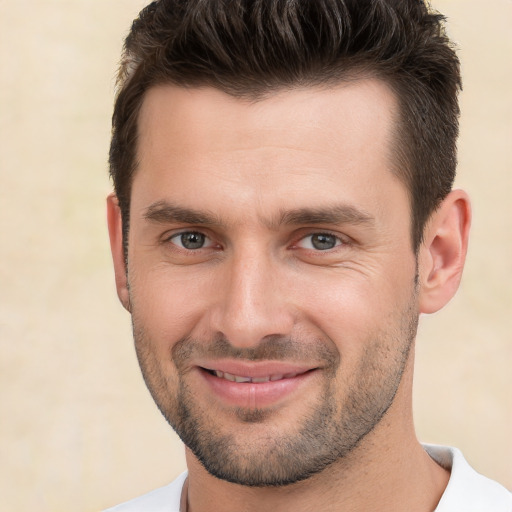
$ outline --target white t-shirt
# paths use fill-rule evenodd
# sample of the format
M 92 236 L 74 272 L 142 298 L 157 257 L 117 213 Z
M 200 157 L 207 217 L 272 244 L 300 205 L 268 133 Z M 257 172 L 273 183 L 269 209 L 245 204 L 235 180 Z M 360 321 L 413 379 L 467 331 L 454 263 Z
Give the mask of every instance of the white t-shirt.
M 484 477 L 471 468 L 459 450 L 454 448 L 431 445 L 424 445 L 425 450 L 440 466 L 452 471 L 448 484 L 435 512 L 512 512 L 512 493 L 496 482 Z M 127 502 L 104 511 L 105 512 L 179 512 L 181 493 L 187 474 L 183 473 L 169 485 L 160 488 Z
M 435 512 L 512 512 L 512 493 L 498 483 L 476 472 L 467 462 L 460 451 L 455 448 L 432 445 L 424 445 L 425 450 L 439 465 L 451 471 L 450 479 Z

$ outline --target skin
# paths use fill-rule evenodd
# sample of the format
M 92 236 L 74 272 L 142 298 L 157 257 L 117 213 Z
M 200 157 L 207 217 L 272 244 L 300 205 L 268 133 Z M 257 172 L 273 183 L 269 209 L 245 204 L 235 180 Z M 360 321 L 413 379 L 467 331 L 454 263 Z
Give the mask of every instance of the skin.
M 242 101 L 210 88 L 184 89 L 165 85 L 149 90 L 139 118 L 139 166 L 134 179 L 131 202 L 127 269 L 123 257 L 121 218 L 115 195 L 108 198 L 109 227 L 119 298 L 132 315 L 137 352 L 148 387 L 162 412 L 178 431 L 206 431 L 222 454 L 221 463 L 207 471 L 198 458 L 212 457 L 187 448 L 189 511 L 206 512 L 214 502 L 218 511 L 282 510 L 433 511 L 446 485 L 449 475 L 428 457 L 415 438 L 412 416 L 412 380 L 415 326 L 419 314 L 439 310 L 457 290 L 465 256 L 470 218 L 468 197 L 461 191 L 453 191 L 429 220 L 418 255 L 412 252 L 410 233 L 410 206 L 407 190 L 394 174 L 390 150 L 397 102 L 387 86 L 376 80 L 364 80 L 327 89 L 313 88 L 279 92 L 257 102 Z M 255 391 L 234 403 L 218 393 L 202 368 L 212 368 L 221 361 L 243 365 L 285 363 L 308 371 L 296 386 L 275 400 Z M 262 473 L 278 479 L 294 463 L 279 464 L 287 454 L 281 445 L 288 440 L 310 448 L 304 463 L 320 450 L 337 455 L 315 474 L 290 485 L 263 488 Z M 183 232 L 204 234 L 204 247 L 185 249 Z M 334 245 L 321 251 L 314 244 L 317 233 L 327 233 Z M 233 473 L 257 483 L 257 488 L 233 482 Z M 212 475 L 225 465 L 232 473 L 221 480 Z M 307 444 L 305 436 L 312 427 L 319 444 Z M 182 420 L 185 411 L 193 423 Z M 220 440 L 230 448 L 222 452 Z

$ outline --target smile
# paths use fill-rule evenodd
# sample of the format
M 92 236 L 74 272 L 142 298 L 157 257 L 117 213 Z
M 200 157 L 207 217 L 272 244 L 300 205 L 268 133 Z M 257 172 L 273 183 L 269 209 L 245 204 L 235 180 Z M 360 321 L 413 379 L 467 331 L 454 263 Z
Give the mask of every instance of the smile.
M 197 375 L 201 378 L 210 399 L 219 400 L 226 405 L 253 409 L 274 406 L 299 395 L 299 389 L 303 389 L 315 380 L 315 377 L 318 373 L 318 368 L 314 368 L 276 362 L 256 363 L 244 363 L 233 361 L 201 365 L 196 367 L 199 371 Z
M 251 377 L 235 375 L 217 370 L 212 370 L 211 373 L 217 377 L 231 382 L 242 383 L 258 383 L 273 382 L 285 379 L 293 378 L 300 374 L 300 372 L 284 374 L 277 374 L 258 377 Z

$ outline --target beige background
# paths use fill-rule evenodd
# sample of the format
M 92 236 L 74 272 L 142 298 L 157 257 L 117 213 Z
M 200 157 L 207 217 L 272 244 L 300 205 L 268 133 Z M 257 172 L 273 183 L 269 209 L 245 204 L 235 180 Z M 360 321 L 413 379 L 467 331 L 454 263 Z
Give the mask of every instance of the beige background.
M 110 189 L 106 164 L 115 68 L 123 38 L 133 17 L 146 2 L 142 0 L 0 0 L 0 500 L 3 511 L 94 511 L 168 482 L 185 467 L 181 447 L 153 404 L 143 384 L 134 355 L 128 315 L 119 307 L 115 294 L 104 216 L 104 198 Z M 512 403 L 510 392 L 512 385 L 512 0 L 439 0 L 434 4 L 449 16 L 449 33 L 460 44 L 465 83 L 458 183 L 472 194 L 475 215 L 473 234 L 465 278 L 460 293 L 443 312 L 422 320 L 417 351 L 416 416 L 419 436 L 426 441 L 458 445 L 476 468 L 512 488 Z

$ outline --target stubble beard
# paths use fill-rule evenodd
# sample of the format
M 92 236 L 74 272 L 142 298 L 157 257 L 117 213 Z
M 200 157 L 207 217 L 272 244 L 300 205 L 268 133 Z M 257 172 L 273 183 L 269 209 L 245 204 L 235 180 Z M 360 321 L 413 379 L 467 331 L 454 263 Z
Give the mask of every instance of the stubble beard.
M 168 422 L 209 473 L 220 479 L 247 486 L 262 487 L 287 485 L 304 480 L 322 471 L 333 463 L 347 457 L 380 422 L 393 402 L 407 364 L 416 333 L 418 320 L 415 295 L 392 332 L 374 333 L 373 342 L 366 342 L 367 348 L 341 404 L 337 394 L 338 374 L 343 371 L 342 358 L 331 340 L 304 341 L 272 336 L 256 349 L 234 349 L 226 339 L 219 339 L 209 344 L 188 338 L 181 339 L 172 347 L 171 356 L 177 369 L 177 380 L 165 375 L 144 328 L 132 313 L 136 351 L 144 378 L 156 404 Z M 272 426 L 272 409 L 234 409 L 232 413 L 233 429 L 228 431 L 216 423 L 215 412 L 209 411 L 195 399 L 182 370 L 191 354 L 197 352 L 256 360 L 304 357 L 304 350 L 310 350 L 313 357 L 330 363 L 323 372 L 323 389 L 317 401 L 302 418 L 297 418 L 297 424 L 293 431 L 282 432 Z M 247 435 L 257 426 L 257 437 Z

